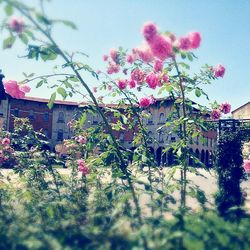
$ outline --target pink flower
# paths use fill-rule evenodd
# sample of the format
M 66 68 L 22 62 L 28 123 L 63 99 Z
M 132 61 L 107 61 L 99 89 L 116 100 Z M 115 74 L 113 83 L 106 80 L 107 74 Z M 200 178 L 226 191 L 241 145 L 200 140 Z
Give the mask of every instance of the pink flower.
M 29 93 L 31 89 L 28 85 L 24 84 L 22 85 L 20 85 L 19 88 L 22 92 L 27 93 Z
M 164 73 L 161 78 L 162 82 L 169 82 L 169 78 L 167 74 Z
M 10 139 L 6 137 L 4 138 L 3 138 L 1 143 L 3 144 L 1 145 L 8 146 L 10 143 Z
M 117 64 L 110 63 L 108 68 L 107 69 L 107 73 L 109 74 L 118 73 L 120 69 L 120 66 Z
M 225 70 L 224 66 L 223 66 L 220 64 L 219 63 L 216 67 L 212 68 L 213 72 L 214 72 L 214 76 L 217 77 L 223 77 L 225 72 Z
M 134 62 L 134 59 L 133 55 L 127 55 L 126 57 L 126 61 L 131 64 Z
M 151 98 L 147 97 L 142 97 L 139 101 L 139 106 L 143 108 L 145 108 L 149 106 L 150 106 L 151 102 Z
M 231 105 L 229 103 L 225 102 L 226 103 L 222 103 L 220 106 L 220 111 L 225 114 L 226 114 L 230 113 L 231 109 Z
M 133 80 L 129 80 L 128 84 L 130 88 L 131 89 L 136 87 L 136 82 Z
M 191 43 L 191 47 L 192 49 L 196 49 L 200 46 L 201 40 L 201 36 L 199 32 L 192 32 L 188 34 L 188 37 Z
M 118 51 L 115 49 L 111 49 L 110 52 L 110 56 L 112 60 L 116 63 L 118 62 Z
M 155 72 L 159 72 L 162 71 L 163 67 L 163 62 L 160 60 L 156 60 L 154 64 L 154 68 Z
M 86 142 L 86 138 L 82 136 L 77 136 L 79 137 L 76 137 L 77 142 L 79 142 L 81 144 L 85 144 Z
M 154 73 L 153 72 L 149 73 L 146 77 L 146 81 L 148 84 L 150 88 L 155 89 L 158 85 L 159 81 L 159 77 Z
M 108 85 L 108 90 L 111 91 L 112 90 L 112 86 L 110 85 Z
M 172 50 L 172 46 L 170 38 L 160 35 L 156 35 L 152 41 L 152 42 L 149 43 L 149 45 L 152 51 L 153 55 L 163 61 L 168 58 L 171 57 L 173 51 Z
M 9 20 L 8 24 L 9 28 L 13 31 L 18 33 L 22 33 L 24 29 L 24 23 L 22 19 L 20 18 L 14 17 L 14 16 Z
M 131 73 L 131 79 L 139 83 L 142 83 L 143 82 L 145 77 L 145 73 L 138 68 L 134 69 Z
M 103 55 L 103 60 L 106 61 L 108 60 L 108 55 Z
M 142 32 L 146 41 L 151 42 L 157 34 L 157 28 L 155 24 L 153 23 L 145 23 L 142 29 Z
M 182 50 L 187 50 L 191 49 L 191 42 L 189 38 L 190 37 L 180 37 L 177 42 L 178 42 L 178 46 L 177 47 Z
M 78 171 L 81 172 L 82 172 L 83 175 L 87 175 L 89 173 L 89 169 L 84 160 L 82 159 L 78 159 L 80 160 L 77 160 L 78 167 Z
M 221 115 L 221 111 L 218 109 L 213 109 L 211 113 L 211 117 L 213 120 L 217 120 L 220 119 Z
M 12 80 L 8 80 L 8 81 L 5 80 L 3 81 L 5 92 L 11 96 L 12 97 L 17 99 L 21 99 L 25 97 L 25 92 L 20 90 L 19 86 L 17 82 L 17 81 Z
M 97 93 L 97 87 L 93 87 L 93 92 L 96 93 Z
M 147 63 L 152 61 L 153 59 L 153 55 L 151 50 L 147 44 L 142 44 L 140 47 L 133 49 L 133 52 L 135 57 L 140 59 L 144 62 Z
M 119 80 L 118 83 L 118 88 L 121 90 L 125 89 L 127 86 L 127 81 L 125 80 Z

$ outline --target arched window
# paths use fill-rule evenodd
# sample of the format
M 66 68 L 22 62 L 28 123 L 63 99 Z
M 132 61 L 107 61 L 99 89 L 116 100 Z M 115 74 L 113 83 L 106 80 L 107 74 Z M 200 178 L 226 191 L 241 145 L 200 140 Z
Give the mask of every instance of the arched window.
M 164 142 L 163 137 L 163 132 L 161 131 L 160 130 L 158 136 L 159 134 L 159 142 L 162 143 Z
M 148 114 L 149 116 L 148 120 L 148 124 L 153 124 L 153 116 L 151 112 L 149 110 Z
M 199 134 L 196 139 L 196 145 L 199 145 Z
M 164 116 L 165 117 L 164 113 L 160 113 L 159 118 L 159 124 L 164 124 L 165 122 Z
M 64 123 L 65 121 L 64 112 L 60 111 L 58 115 L 58 123 Z
M 61 129 L 59 129 L 57 133 L 57 141 L 63 141 L 63 130 Z
M 35 111 L 31 110 L 30 109 L 28 117 L 30 120 L 34 120 L 35 118 L 34 112 Z

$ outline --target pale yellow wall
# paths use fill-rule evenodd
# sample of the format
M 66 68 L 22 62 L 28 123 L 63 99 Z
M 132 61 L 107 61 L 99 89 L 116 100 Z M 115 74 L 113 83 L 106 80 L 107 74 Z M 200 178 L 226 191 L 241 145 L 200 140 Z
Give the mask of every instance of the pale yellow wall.
M 250 119 L 250 103 L 249 103 L 244 106 L 233 112 L 233 118 L 236 119 Z

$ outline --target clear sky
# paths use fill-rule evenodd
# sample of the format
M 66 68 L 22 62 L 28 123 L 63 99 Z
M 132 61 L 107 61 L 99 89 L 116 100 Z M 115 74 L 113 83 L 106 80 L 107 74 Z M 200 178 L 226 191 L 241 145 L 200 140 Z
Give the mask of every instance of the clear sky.
M 194 72 L 201 66 L 206 63 L 213 65 L 220 63 L 226 67 L 226 72 L 224 78 L 216 81 L 206 88 L 211 100 L 226 101 L 231 102 L 233 110 L 250 100 L 250 66 L 249 62 L 250 52 L 250 0 L 244 0 L 130 0 L 52 0 L 46 5 L 46 9 L 51 17 L 73 20 L 78 27 L 77 32 L 59 25 L 54 32 L 55 38 L 64 49 L 72 51 L 80 50 L 90 55 L 89 59 L 82 58 L 84 62 L 96 69 L 104 70 L 105 66 L 101 56 L 108 52 L 110 48 L 120 46 L 130 49 L 140 44 L 143 39 L 140 33 L 141 26 L 148 21 L 153 21 L 158 25 L 161 31 L 171 31 L 178 36 L 183 35 L 191 31 L 200 31 L 202 35 L 202 45 L 195 53 L 199 58 L 198 62 L 193 63 Z M 24 47 L 20 44 L 16 44 L 12 50 L 0 50 L 0 66 L 7 79 L 23 80 L 22 72 L 42 74 L 50 73 L 52 64 L 30 61 L 17 57 L 25 54 Z M 47 88 L 33 89 L 29 95 L 48 98 L 50 92 Z M 91 86 L 97 85 L 95 81 L 87 73 L 83 76 Z M 27 3 L 33 4 L 37 1 L 26 0 Z M 3 12 L 0 11 L 0 20 Z M 4 38 L 4 34 L 0 34 L 3 38 Z

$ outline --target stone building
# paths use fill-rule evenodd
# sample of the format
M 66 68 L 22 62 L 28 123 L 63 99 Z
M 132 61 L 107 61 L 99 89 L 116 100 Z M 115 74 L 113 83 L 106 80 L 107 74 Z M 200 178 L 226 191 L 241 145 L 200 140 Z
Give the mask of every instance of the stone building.
M 233 112 L 232 110 L 232 115 L 234 119 L 250 119 L 250 101 L 248 102 L 234 110 Z

